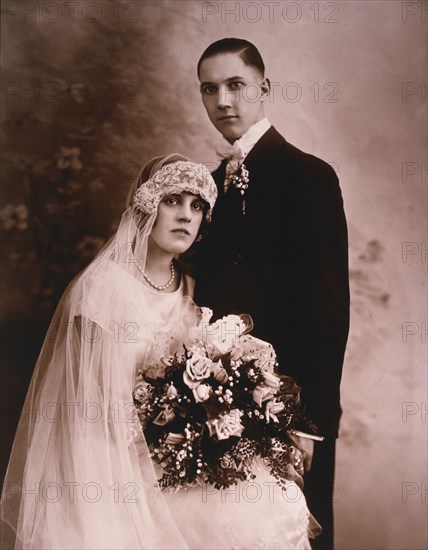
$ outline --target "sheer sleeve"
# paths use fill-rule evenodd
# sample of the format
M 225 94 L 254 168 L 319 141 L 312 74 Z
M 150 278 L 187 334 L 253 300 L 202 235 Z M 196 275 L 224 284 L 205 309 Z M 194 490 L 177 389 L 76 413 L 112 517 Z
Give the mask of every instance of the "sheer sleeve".
M 151 336 L 145 333 L 144 317 L 123 277 L 119 286 L 113 282 L 117 275 L 115 266 L 108 278 L 94 282 L 90 273 L 86 273 L 71 284 L 59 305 L 47 335 L 33 375 L 20 420 L 4 485 L 1 508 L 2 529 L 16 538 L 15 547 L 28 549 L 187 548 L 185 543 L 169 512 L 162 495 L 156 485 L 156 478 L 144 438 L 134 439 L 132 431 L 135 421 L 132 398 L 137 352 L 142 356 Z M 137 346 L 126 338 L 125 325 L 131 322 L 137 325 L 141 336 Z

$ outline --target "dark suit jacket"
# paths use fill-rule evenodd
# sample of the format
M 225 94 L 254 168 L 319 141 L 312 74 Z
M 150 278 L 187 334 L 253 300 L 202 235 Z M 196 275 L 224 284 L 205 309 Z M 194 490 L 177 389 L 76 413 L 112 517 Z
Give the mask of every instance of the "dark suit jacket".
M 244 161 L 249 173 L 249 187 L 245 194 L 246 214 L 242 215 L 242 196 L 233 186 L 225 194 L 223 188 L 225 162 L 213 173 L 219 193 L 208 235 L 201 244 L 196 257 L 196 304 L 212 307 L 215 319 L 232 312 L 250 314 L 255 322 L 252 334 L 272 343 L 277 353 L 280 371 L 294 377 L 302 387 L 302 399 L 321 434 L 336 437 L 341 413 L 339 388 L 349 323 L 348 247 L 346 223 L 338 180 L 334 170 L 326 163 L 293 147 L 272 126 L 256 144 Z

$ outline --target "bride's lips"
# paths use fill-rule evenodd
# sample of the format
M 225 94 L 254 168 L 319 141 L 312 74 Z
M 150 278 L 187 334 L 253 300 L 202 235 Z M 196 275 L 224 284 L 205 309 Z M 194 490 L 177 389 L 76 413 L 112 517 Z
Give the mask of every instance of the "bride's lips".
M 176 233 L 190 236 L 190 232 L 186 229 L 184 228 L 176 228 L 178 229 L 173 229 L 172 232 Z

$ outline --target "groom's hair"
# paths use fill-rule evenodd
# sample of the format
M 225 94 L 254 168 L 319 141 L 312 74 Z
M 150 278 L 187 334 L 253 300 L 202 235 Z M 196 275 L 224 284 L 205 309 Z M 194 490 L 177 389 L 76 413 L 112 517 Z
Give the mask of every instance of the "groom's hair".
M 201 63 L 206 59 L 219 54 L 230 53 L 234 53 L 238 54 L 245 64 L 256 68 L 260 72 L 262 77 L 264 77 L 265 69 L 265 65 L 258 49 L 250 42 L 244 39 L 232 38 L 225 38 L 215 42 L 208 46 L 201 56 L 197 66 L 197 73 L 199 77 Z

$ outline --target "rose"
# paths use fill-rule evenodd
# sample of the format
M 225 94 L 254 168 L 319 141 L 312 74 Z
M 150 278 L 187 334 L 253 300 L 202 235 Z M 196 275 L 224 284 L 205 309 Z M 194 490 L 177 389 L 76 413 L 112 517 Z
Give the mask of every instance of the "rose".
M 232 348 L 230 352 L 230 359 L 234 361 L 236 361 L 241 358 L 244 354 L 244 350 L 243 346 L 239 345 L 240 344 L 235 344 Z
M 205 324 L 203 332 L 203 339 L 206 344 L 214 349 L 214 351 L 220 354 L 224 354 L 231 350 L 235 343 L 237 343 L 248 328 L 239 315 L 229 315 L 218 320 L 212 324 Z
M 153 390 L 153 388 L 148 382 L 144 381 L 141 381 L 136 387 L 134 391 L 134 395 L 137 401 L 143 404 L 146 404 L 150 402 Z
M 209 397 L 210 392 L 210 388 L 208 385 L 204 384 L 199 384 L 199 386 L 198 386 L 192 390 L 196 402 L 201 402 L 206 401 Z
M 279 421 L 277 416 L 275 416 L 285 408 L 285 407 L 284 403 L 280 402 L 276 402 L 274 398 L 273 400 L 267 402 L 265 414 L 266 414 L 266 420 L 268 424 L 271 418 L 275 423 Z
M 278 391 L 278 390 L 280 386 L 280 378 L 275 375 L 268 372 L 262 372 L 263 382 L 264 385 L 272 389 L 273 390 Z
M 165 405 L 163 409 L 157 416 L 153 421 L 153 423 L 159 426 L 163 426 L 168 423 L 175 418 L 175 414 L 173 408 L 169 405 Z
M 240 419 L 243 413 L 239 409 L 234 409 L 227 413 L 223 413 L 217 418 L 207 421 L 206 423 L 209 429 L 210 435 L 211 437 L 215 436 L 219 440 L 227 439 L 231 436 L 235 436 L 240 437 L 244 428 L 240 421 Z
M 277 359 L 267 359 L 264 357 L 259 359 L 255 362 L 256 366 L 260 366 L 263 373 L 269 373 L 273 374 L 275 370 L 276 360 Z M 259 364 L 262 363 L 261 365 Z
M 275 397 L 275 392 L 270 388 L 263 386 L 258 385 L 254 388 L 253 393 L 253 400 L 261 407 L 263 402 L 271 399 Z
M 209 377 L 211 373 L 211 369 L 212 361 L 206 357 L 201 355 L 194 355 L 186 361 L 186 369 L 183 375 L 183 379 L 187 386 L 192 390 L 198 386 L 203 380 Z
M 169 444 L 175 445 L 180 443 L 185 440 L 185 435 L 181 433 L 175 433 L 169 432 L 169 433 L 165 441 L 168 445 Z
M 228 379 L 228 375 L 226 371 L 223 367 L 221 360 L 217 362 L 212 363 L 211 368 L 211 372 L 216 381 L 217 381 L 221 384 L 225 383 Z

